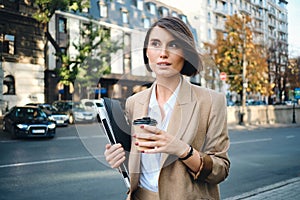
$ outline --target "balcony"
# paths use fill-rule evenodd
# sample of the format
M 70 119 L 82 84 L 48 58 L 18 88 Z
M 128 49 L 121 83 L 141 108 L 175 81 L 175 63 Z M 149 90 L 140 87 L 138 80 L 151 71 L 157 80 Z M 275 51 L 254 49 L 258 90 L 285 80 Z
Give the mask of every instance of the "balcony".
M 214 10 L 214 13 L 218 15 L 225 16 L 229 15 L 228 14 L 228 10 L 224 9 L 220 9 L 218 8 Z

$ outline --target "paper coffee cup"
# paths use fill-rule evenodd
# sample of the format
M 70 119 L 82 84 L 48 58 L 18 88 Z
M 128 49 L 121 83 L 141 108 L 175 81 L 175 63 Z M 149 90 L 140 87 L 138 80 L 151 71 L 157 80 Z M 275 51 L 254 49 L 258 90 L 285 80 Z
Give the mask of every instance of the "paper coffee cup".
M 138 133 L 136 134 L 143 133 L 149 133 L 149 132 L 145 130 L 140 128 L 141 125 L 146 125 L 155 126 L 157 125 L 157 121 L 156 120 L 149 117 L 142 117 L 144 118 L 137 119 L 133 121 L 133 133 Z M 144 147 L 139 147 L 138 145 L 137 149 L 141 151 L 144 150 L 150 149 L 152 148 Z M 149 140 L 136 138 L 136 141 L 139 142 L 146 142 L 151 140 Z

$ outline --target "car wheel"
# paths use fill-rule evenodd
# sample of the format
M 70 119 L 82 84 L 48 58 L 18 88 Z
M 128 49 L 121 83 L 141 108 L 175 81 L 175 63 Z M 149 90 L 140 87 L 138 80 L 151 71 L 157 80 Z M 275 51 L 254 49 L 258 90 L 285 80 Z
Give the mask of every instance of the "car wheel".
M 16 133 L 16 129 L 17 128 L 13 127 L 11 133 L 11 139 L 17 139 L 18 137 Z
M 69 122 L 70 124 L 74 124 L 74 117 L 75 116 L 71 115 L 69 117 Z

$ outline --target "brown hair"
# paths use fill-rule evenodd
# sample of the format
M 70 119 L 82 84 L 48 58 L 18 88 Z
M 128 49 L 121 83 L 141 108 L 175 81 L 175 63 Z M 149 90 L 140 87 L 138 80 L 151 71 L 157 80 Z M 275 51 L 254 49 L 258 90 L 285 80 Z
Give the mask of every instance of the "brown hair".
M 202 66 L 199 54 L 196 49 L 195 44 L 194 38 L 191 31 L 190 30 L 186 24 L 180 19 L 176 17 L 170 17 L 165 17 L 160 19 L 151 26 L 149 30 L 148 30 L 144 41 L 143 54 L 144 62 L 148 71 L 152 71 L 149 65 L 149 61 L 147 55 L 146 55 L 149 39 L 150 34 L 154 27 L 158 26 L 158 27 L 166 29 L 175 39 L 179 40 L 179 41 L 182 46 L 185 61 L 182 70 L 179 72 L 184 75 L 191 76 L 195 75 L 200 71 L 202 70 Z

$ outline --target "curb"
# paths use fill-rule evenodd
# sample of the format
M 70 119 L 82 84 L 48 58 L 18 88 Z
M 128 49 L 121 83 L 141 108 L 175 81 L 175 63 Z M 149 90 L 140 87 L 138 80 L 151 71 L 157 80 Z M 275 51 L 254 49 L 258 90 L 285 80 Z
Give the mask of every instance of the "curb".
M 256 129 L 273 128 L 279 128 L 296 127 L 300 127 L 300 124 L 298 123 L 292 124 L 294 123 L 289 124 L 277 123 L 273 123 L 275 124 L 271 124 L 255 125 L 228 125 L 228 130 L 252 130 Z
M 232 197 L 230 197 L 223 200 L 239 200 L 246 199 L 252 197 L 254 197 L 261 194 L 281 188 L 285 186 L 299 182 L 300 182 L 300 177 L 296 177 L 288 180 L 283 181 L 267 186 L 256 189 L 249 192 L 243 193 L 243 194 Z

